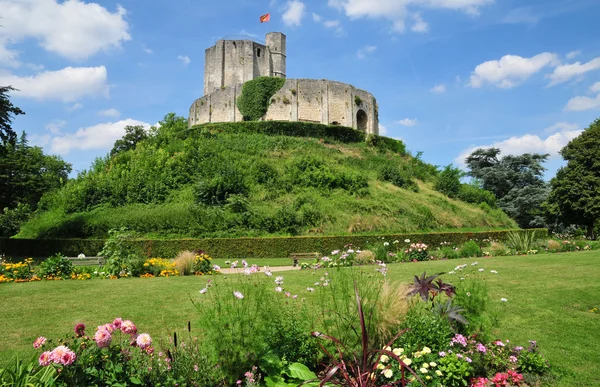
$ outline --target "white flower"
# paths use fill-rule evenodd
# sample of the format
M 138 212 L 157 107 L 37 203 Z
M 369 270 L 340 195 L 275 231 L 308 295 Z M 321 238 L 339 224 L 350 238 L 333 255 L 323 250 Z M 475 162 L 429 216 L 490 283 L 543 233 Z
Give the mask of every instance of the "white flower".
M 406 243 L 410 243 L 410 239 L 405 239 L 404 242 Z
M 387 363 L 389 361 L 389 357 L 386 355 L 381 355 L 380 360 L 383 363 Z
M 470 265 L 473 266 L 474 266 L 478 264 L 478 262 L 474 262 Z
M 507 302 L 508 301 L 507 298 L 501 298 L 500 301 L 503 302 Z
M 272 272 L 268 269 L 266 269 L 265 274 L 267 277 L 271 277 L 272 276 Z
M 283 288 L 279 286 L 275 288 L 275 291 L 278 292 L 282 292 L 283 290 Z
M 384 244 L 382 244 L 386 247 L 389 246 L 389 242 L 384 242 Z
M 234 291 L 233 294 L 236 298 L 241 299 L 245 298 L 244 297 L 242 293 L 238 291 Z
M 308 287 L 305 289 L 310 292 L 314 292 L 314 288 Z
M 477 271 L 482 272 L 486 269 L 481 268 Z
M 393 375 L 393 371 L 389 368 L 384 371 L 383 370 L 383 375 L 387 378 L 391 378 Z
M 282 285 L 283 283 L 283 278 L 282 276 L 278 276 L 277 278 L 276 276 L 275 283 L 278 285 Z
M 499 273 L 495 270 L 490 270 L 490 273 L 496 274 Z
M 203 294 L 207 293 L 208 289 L 205 287 L 206 288 L 202 288 L 199 292 L 201 293 L 199 294 Z
M 354 250 L 353 249 L 349 249 L 348 248 L 347 253 L 351 254 L 349 253 L 354 253 Z

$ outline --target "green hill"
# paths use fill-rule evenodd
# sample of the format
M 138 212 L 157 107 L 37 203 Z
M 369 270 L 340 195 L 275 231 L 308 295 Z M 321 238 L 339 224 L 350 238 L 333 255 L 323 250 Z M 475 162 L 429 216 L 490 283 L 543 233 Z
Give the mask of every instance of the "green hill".
M 129 227 L 150 238 L 267 236 L 276 235 L 340 235 L 352 233 L 382 233 L 463 228 L 515 228 L 515 223 L 499 210 L 490 208 L 487 204 L 475 205 L 450 199 L 432 189 L 438 169 L 406 154 L 403 142 L 376 136 L 365 137 L 363 133 L 347 128 L 304 123 L 262 122 L 206 125 L 188 130 L 186 120 L 169 114 L 158 128 L 153 128 L 150 137 L 131 149 L 95 161 L 92 166 L 62 188 L 43 197 L 36 215 L 22 227 L 17 237 L 29 238 L 104 237 L 111 228 Z

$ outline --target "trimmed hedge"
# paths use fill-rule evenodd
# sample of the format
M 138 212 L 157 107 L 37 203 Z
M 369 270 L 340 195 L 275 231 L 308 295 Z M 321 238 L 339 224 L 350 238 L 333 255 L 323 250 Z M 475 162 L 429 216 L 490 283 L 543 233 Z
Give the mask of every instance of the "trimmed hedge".
M 434 246 L 439 246 L 441 242 L 449 242 L 456 245 L 464 243 L 472 239 L 481 241 L 485 239 L 504 240 L 509 232 L 530 232 L 534 230 L 503 230 L 501 231 L 466 232 L 451 232 L 420 234 L 404 234 L 328 236 L 257 238 L 218 238 L 163 240 L 138 240 L 133 242 L 139 251 L 149 257 L 174 258 L 181 250 L 203 250 L 213 257 L 218 258 L 265 258 L 286 257 L 292 253 L 319 252 L 323 254 L 329 254 L 332 250 L 340 249 L 349 244 L 364 248 L 366 245 L 385 240 L 389 241 L 410 239 L 412 241 L 419 241 Z M 81 253 L 94 257 L 102 248 L 103 240 L 66 239 L 60 240 L 16 239 L 0 238 L 0 252 L 8 256 L 19 257 L 46 257 L 60 252 L 68 256 L 76 256 Z M 548 238 L 548 229 L 534 229 L 540 238 Z
M 183 135 L 187 137 L 192 136 L 203 136 L 216 133 L 231 133 L 254 134 L 277 135 L 296 137 L 302 137 L 319 138 L 333 140 L 345 143 L 356 143 L 366 141 L 371 145 L 382 149 L 386 149 L 399 154 L 406 155 L 406 150 L 405 145 L 402 141 L 386 137 L 375 135 L 367 135 L 363 132 L 349 127 L 334 125 L 325 125 L 316 123 L 287 121 L 250 121 L 246 122 L 236 122 L 212 123 L 192 126 L 189 131 L 185 131 Z

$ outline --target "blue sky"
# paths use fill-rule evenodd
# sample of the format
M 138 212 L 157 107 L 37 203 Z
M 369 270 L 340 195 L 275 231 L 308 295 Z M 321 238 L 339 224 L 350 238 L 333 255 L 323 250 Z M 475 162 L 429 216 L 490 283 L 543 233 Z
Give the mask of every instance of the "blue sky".
M 74 172 L 87 169 L 95 157 L 106 155 L 127 124 L 153 125 L 169 112 L 187 116 L 190 104 L 203 93 L 204 50 L 225 35 L 246 35 L 262 40 L 267 31 L 281 31 L 287 35 L 287 76 L 294 78 L 325 78 L 349 83 L 372 92 L 378 100 L 382 130 L 390 137 L 403 139 L 413 154 L 422 150 L 423 159 L 436 165 L 459 164 L 473 147 L 493 145 L 502 148 L 503 154 L 531 152 L 550 153 L 548 179 L 562 163 L 557 151 L 600 115 L 600 22 L 600 2 L 596 0 L 287 0 L 228 0 L 217 2 L 205 0 L 100 0 L 93 2 L 81 0 L 0 0 L 0 85 L 12 85 L 22 91 L 12 94 L 13 102 L 28 113 L 15 119 L 13 129 L 28 132 L 31 142 L 73 164 Z M 270 11 L 271 23 L 259 24 L 259 16 Z

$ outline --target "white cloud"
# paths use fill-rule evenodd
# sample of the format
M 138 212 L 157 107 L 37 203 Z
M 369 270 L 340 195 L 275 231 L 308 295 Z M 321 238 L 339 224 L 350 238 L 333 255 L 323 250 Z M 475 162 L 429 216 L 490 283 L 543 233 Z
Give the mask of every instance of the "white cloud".
M 404 118 L 404 119 L 396 121 L 394 122 L 397 124 L 399 124 L 405 126 L 410 127 L 414 126 L 418 124 L 418 120 L 416 118 L 414 119 Z
M 18 60 L 18 54 L 16 51 L 10 50 L 6 47 L 7 39 L 0 38 L 0 65 L 4 65 L 10 67 L 18 67 L 20 64 Z M 1 26 L 0 29 L 1 31 Z
M 590 92 L 595 93 L 600 93 L 600 82 L 596 82 L 589 88 Z
M 178 55 L 177 58 L 179 60 L 185 65 L 183 66 L 187 66 L 191 63 L 191 59 L 186 55 Z
M 564 110 L 569 111 L 580 111 L 596 109 L 600 109 L 600 93 L 595 97 L 579 96 L 571 98 L 568 102 Z
M 330 21 L 326 21 L 323 23 L 326 28 L 333 29 L 335 33 L 336 36 L 342 36 L 346 33 L 345 32 L 339 20 L 328 20 Z
M 422 33 L 428 32 L 428 23 L 425 22 L 420 15 L 421 14 L 414 14 L 413 17 L 414 23 L 411 29 L 413 32 L 417 32 Z
M 66 125 L 66 121 L 62 120 L 54 120 L 52 121 L 46 125 L 45 129 L 50 131 L 52 134 L 56 134 L 60 133 L 61 129 Z
M 78 102 L 78 103 L 73 104 L 72 106 L 69 106 L 65 109 L 70 112 L 78 110 L 82 108 L 83 108 L 83 104 Z
M 566 58 L 569 59 L 573 59 L 581 54 L 581 50 L 575 50 L 566 54 Z
M 288 26 L 300 26 L 306 9 L 306 5 L 302 2 L 297 0 L 287 1 L 286 9 L 287 8 L 282 17 L 284 23 Z
M 486 145 L 474 146 L 469 148 L 464 151 L 454 160 L 457 165 L 465 167 L 465 158 L 471 154 L 475 149 L 482 148 L 490 148 L 494 147 L 501 150 L 501 155 L 520 155 L 526 153 L 533 153 L 550 154 L 550 157 L 555 157 L 559 155 L 559 151 L 570 141 L 582 132 L 578 125 L 570 123 L 560 122 L 544 130 L 547 131 L 552 128 L 558 131 L 543 138 L 537 135 L 527 134 L 520 136 L 515 136 L 505 140 Z
M 145 53 L 146 52 L 148 54 L 153 54 L 153 50 L 149 48 L 144 45 L 142 45 L 142 47 Z
M 499 60 L 495 60 L 489 61 L 479 64 L 471 74 L 469 85 L 474 88 L 478 88 L 487 83 L 500 88 L 511 88 L 520 84 L 545 67 L 556 65 L 559 63 L 557 54 L 545 52 L 529 58 L 524 58 L 517 55 L 505 55 Z
M 478 14 L 478 8 L 485 5 L 493 3 L 493 0 L 375 0 L 328 0 L 328 6 L 341 10 L 351 19 L 363 18 L 380 19 L 386 19 L 391 21 L 392 29 L 397 32 L 403 32 L 405 27 L 405 20 L 409 14 L 409 9 L 418 8 L 448 9 L 462 11 L 474 15 Z
M 566 82 L 572 78 L 580 76 L 588 72 L 600 69 L 600 57 L 598 57 L 593 59 L 586 63 L 577 62 L 570 64 L 561 65 L 555 68 L 553 73 L 546 76 L 546 77 L 551 79 L 550 86 L 560 83 Z
M 312 13 L 312 18 L 314 22 L 320 22 L 322 19 L 323 18 L 319 15 L 315 13 Z
M 31 134 L 28 138 L 29 141 L 32 146 L 44 147 L 50 143 L 51 137 L 49 134 L 40 135 L 36 134 Z
M 510 10 L 506 15 L 501 21 L 502 23 L 513 24 L 537 24 L 539 21 L 539 16 L 534 14 L 530 7 L 521 7 Z
M 382 124 L 379 124 L 379 135 L 384 136 L 386 136 L 388 133 L 387 127 Z
M 65 102 L 71 102 L 87 96 L 101 96 L 108 97 L 109 92 L 109 88 L 107 84 L 107 69 L 103 66 L 97 67 L 67 67 L 61 70 L 53 71 L 44 71 L 28 77 L 22 77 L 6 72 L 0 72 L 0 84 L 11 85 L 20 90 L 18 96 L 42 100 L 61 100 Z
M 106 51 L 113 48 L 119 48 L 122 42 L 132 39 L 128 32 L 129 26 L 126 20 L 126 10 L 119 5 L 114 13 L 95 3 L 86 3 L 79 0 L 71 0 L 60 2 L 56 0 L 0 0 L 0 6 L 3 26 L 0 30 L 0 46 L 6 50 L 6 45 L 18 43 L 27 39 L 36 39 L 45 50 L 55 53 L 72 60 L 84 60 L 101 51 Z
M 114 108 L 109 108 L 111 109 L 102 110 L 98 112 L 99 115 L 109 117 L 119 117 L 121 114 L 118 110 Z
M 444 93 L 446 92 L 446 88 L 444 84 L 437 84 L 439 85 L 435 85 L 432 89 L 430 89 L 431 92 L 439 94 Z
M 546 133 L 553 133 L 557 132 L 570 131 L 577 130 L 579 129 L 579 125 L 574 123 L 564 122 L 559 122 L 557 123 L 544 129 L 545 134 Z
M 115 141 L 120 138 L 125 134 L 124 126 L 133 125 L 142 125 L 146 129 L 150 128 L 150 124 L 129 118 L 116 122 L 102 123 L 89 127 L 80 129 L 74 133 L 53 137 L 50 142 L 51 151 L 58 154 L 65 155 L 69 153 L 73 150 L 79 150 L 102 149 L 108 150 L 113 146 Z
M 357 56 L 359 59 L 363 59 L 367 57 L 369 53 L 370 54 L 373 53 L 377 50 L 377 46 L 371 45 L 367 45 L 357 51 Z

